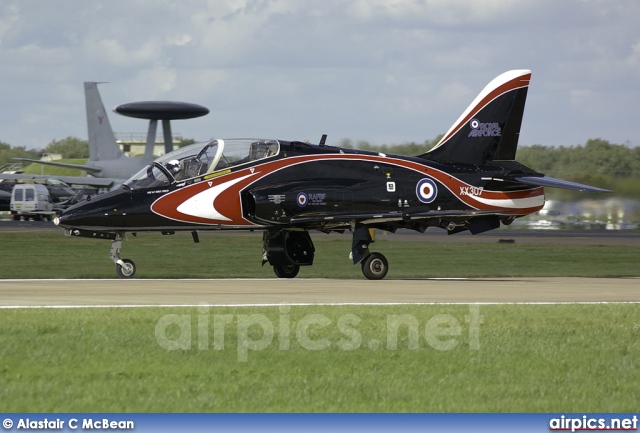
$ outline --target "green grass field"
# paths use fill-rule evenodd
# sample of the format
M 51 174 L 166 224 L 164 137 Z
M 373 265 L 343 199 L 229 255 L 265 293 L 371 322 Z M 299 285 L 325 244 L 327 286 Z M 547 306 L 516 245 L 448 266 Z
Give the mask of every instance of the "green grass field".
M 389 259 L 390 269 L 387 278 L 569 276 L 605 277 L 640 276 L 640 247 L 620 246 L 557 244 L 535 244 L 467 243 L 440 241 L 431 241 L 428 234 L 412 236 L 411 240 L 391 241 L 381 235 L 370 249 L 381 252 Z M 156 233 L 141 233 L 136 237 L 130 236 L 128 241 L 124 242 L 121 257 L 133 259 L 137 266 L 136 278 L 276 278 L 270 266 L 261 266 L 262 250 L 262 239 L 260 234 L 201 233 L 201 243 L 194 244 L 189 233 L 179 233 L 167 237 Z M 0 241 L 4 254 L 0 266 L 0 278 L 115 278 L 115 266 L 109 257 L 110 241 L 65 237 L 62 230 L 41 232 L 29 231 L 0 231 Z M 312 234 L 316 250 L 314 266 L 301 268 L 299 277 L 328 278 L 363 278 L 360 267 L 352 264 L 348 258 L 351 240 L 350 235 L 330 236 L 317 232 Z
M 221 412 L 380 412 L 636 412 L 640 380 L 640 319 L 637 305 L 621 305 L 401 306 L 377 307 L 293 307 L 288 311 L 275 307 L 213 308 L 203 311 L 196 308 L 25 310 L 0 310 L 0 410 L 7 412 Z M 417 348 L 410 348 L 408 326 L 398 327 L 398 332 L 386 332 L 394 314 L 412 318 L 417 324 Z M 190 337 L 168 318 L 180 317 L 191 333 Z M 181 349 L 167 350 L 158 342 L 180 342 Z M 224 350 L 220 346 L 221 336 L 214 345 L 216 330 L 224 329 Z M 396 350 L 389 349 L 387 336 L 398 336 Z M 224 328 L 216 321 L 225 314 L 231 318 Z M 481 317 L 483 322 L 467 322 L 464 316 Z M 249 341 L 248 350 L 239 349 L 239 341 Z M 439 321 L 439 334 L 427 325 Z M 303 339 L 299 337 L 300 329 L 306 329 Z
M 552 412 L 634 412 L 640 399 L 640 316 L 637 303 L 603 305 L 488 305 L 295 307 L 195 308 L 128 308 L 0 309 L 0 411 L 9 412 Z M 640 248 L 626 246 L 430 242 L 426 234 L 422 242 L 378 240 L 372 248 L 388 256 L 391 266 L 388 278 L 431 277 L 597 276 L 638 276 Z M 188 233 L 169 236 L 142 234 L 125 243 L 122 256 L 136 260 L 140 278 L 275 277 L 269 266 L 261 267 L 261 237 L 257 235 L 201 235 L 201 244 L 194 245 Z M 64 238 L 61 232 L 1 231 L 0 240 L 4 254 L 0 267 L 0 278 L 114 278 L 114 266 L 108 258 L 109 241 Z M 350 236 L 337 237 L 315 234 L 316 263 L 301 271 L 300 277 L 362 278 L 360 270 L 348 261 Z M 409 323 L 394 330 L 395 316 Z

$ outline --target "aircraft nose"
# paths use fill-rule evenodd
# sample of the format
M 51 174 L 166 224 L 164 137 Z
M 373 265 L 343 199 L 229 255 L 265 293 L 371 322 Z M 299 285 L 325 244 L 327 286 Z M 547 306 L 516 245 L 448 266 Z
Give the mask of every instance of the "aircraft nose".
M 81 203 L 73 206 L 62 211 L 62 213 L 58 215 L 54 218 L 54 224 L 60 227 L 67 228 L 82 226 L 87 217 L 90 217 L 93 212 L 83 209 L 85 204 L 86 203 Z
M 69 213 L 69 209 L 64 209 L 61 214 L 57 215 L 54 219 L 54 224 L 64 228 L 68 228 L 76 225 L 76 223 L 83 219 L 86 215 L 86 212 L 75 210 Z
M 106 225 L 104 223 L 106 218 L 113 218 L 113 214 L 116 209 L 120 209 L 122 204 L 124 203 L 125 193 L 121 191 L 114 191 L 102 194 L 76 204 L 62 211 L 62 213 L 55 218 L 54 222 L 57 226 L 68 229 L 79 229 L 90 228 L 93 230 L 99 230 Z

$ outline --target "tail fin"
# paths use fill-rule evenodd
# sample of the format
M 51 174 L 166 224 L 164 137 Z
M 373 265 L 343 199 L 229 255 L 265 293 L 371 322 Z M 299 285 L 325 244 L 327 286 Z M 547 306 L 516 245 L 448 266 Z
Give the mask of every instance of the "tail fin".
M 117 143 L 97 87 L 98 82 L 85 82 L 84 85 L 86 106 L 89 148 L 90 152 L 90 161 L 107 160 L 111 160 L 120 158 L 124 156 Z
M 512 70 L 499 75 L 486 86 L 452 126 L 435 147 L 421 157 L 446 163 L 481 164 L 495 160 L 513 160 L 515 157 L 528 87 L 532 71 L 526 70 Z

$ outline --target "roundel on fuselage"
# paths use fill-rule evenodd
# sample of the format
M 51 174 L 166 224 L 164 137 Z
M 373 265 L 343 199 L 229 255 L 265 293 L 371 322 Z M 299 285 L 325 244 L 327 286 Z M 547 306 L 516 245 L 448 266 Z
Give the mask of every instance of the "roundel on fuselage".
M 437 188 L 436 183 L 432 180 L 428 178 L 424 178 L 417 183 L 416 190 L 416 194 L 419 200 L 423 203 L 430 203 L 434 201 L 437 195 Z
M 308 202 L 308 198 L 306 193 L 302 192 L 300 192 L 297 196 L 297 203 L 299 207 L 304 207 L 306 206 Z

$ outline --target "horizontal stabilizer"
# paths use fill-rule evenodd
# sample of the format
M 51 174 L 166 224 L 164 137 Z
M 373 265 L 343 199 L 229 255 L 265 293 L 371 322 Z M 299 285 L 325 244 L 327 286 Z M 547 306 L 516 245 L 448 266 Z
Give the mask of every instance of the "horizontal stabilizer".
M 17 161 L 22 161 L 34 163 L 54 166 L 66 168 L 82 170 L 92 174 L 98 173 L 102 171 L 102 169 L 98 167 L 82 165 L 77 164 L 63 163 L 48 161 L 37 160 L 25 158 L 11 158 Z
M 568 181 L 545 176 L 540 177 L 530 176 L 523 176 L 521 177 L 515 177 L 514 180 L 528 185 L 535 186 L 550 187 L 575 190 L 590 192 L 607 193 L 612 191 L 606 189 Z

